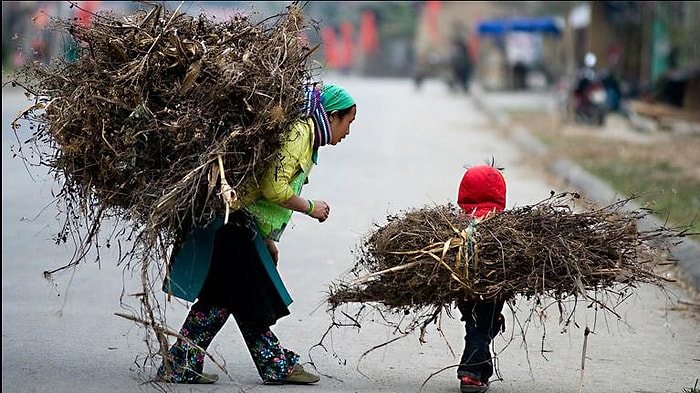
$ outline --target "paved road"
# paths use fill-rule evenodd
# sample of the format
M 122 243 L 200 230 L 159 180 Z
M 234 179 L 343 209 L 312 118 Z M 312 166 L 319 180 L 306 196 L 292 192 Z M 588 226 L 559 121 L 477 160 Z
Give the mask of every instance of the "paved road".
M 365 351 L 394 337 L 391 331 L 367 320 L 360 329 L 334 329 L 326 341 L 328 352 L 315 346 L 331 323 L 322 303 L 329 284 L 353 265 L 353 248 L 374 223 L 405 208 L 454 201 L 464 165 L 479 164 L 493 157 L 506 169 L 509 207 L 533 203 L 547 197 L 552 187 L 544 176 L 521 164 L 525 154 L 515 142 L 503 139 L 469 97 L 449 95 L 441 84 L 428 83 L 417 93 L 409 80 L 341 78 L 327 80 L 342 83 L 354 94 L 360 108 L 350 136 L 340 146 L 324 148 L 305 193 L 309 197 L 329 200 L 333 214 L 323 225 L 300 215 L 295 217 L 280 246 L 282 258 L 280 270 L 295 300 L 291 307 L 292 315 L 279 321 L 274 329 L 285 344 L 303 355 L 303 361 L 312 360 L 324 377 L 318 387 L 283 387 L 287 392 L 419 392 L 424 381 L 423 392 L 459 392 L 454 368 L 429 376 L 458 362 L 451 352 L 461 353 L 463 329 L 458 320 L 444 318 L 441 333 L 431 329 L 423 346 L 413 335 L 359 359 Z M 128 295 L 139 287 L 139 278 L 110 263 L 115 256 L 105 253 L 102 267 L 89 263 L 48 283 L 42 276 L 43 270 L 63 265 L 72 250 L 55 246 L 50 238 L 58 229 L 55 207 L 51 203 L 52 182 L 47 175 L 33 170 L 36 180 L 29 176 L 19 160 L 11 158 L 10 145 L 16 143 L 8 124 L 18 109 L 26 104 L 17 91 L 3 91 L 2 372 L 2 392 L 157 392 L 156 387 L 144 382 L 154 374 L 151 365 L 145 361 L 144 331 L 113 313 L 124 312 L 119 299 L 123 293 L 127 304 L 133 304 Z M 503 381 L 491 384 L 493 392 L 682 392 L 700 378 L 700 322 L 681 307 L 674 307 L 658 290 L 642 287 L 617 310 L 623 320 L 615 320 L 580 306 L 576 325 L 564 330 L 557 324 L 557 312 L 552 309 L 543 323 L 536 319 L 529 324 L 525 340 L 517 336 L 509 345 L 506 336 L 495 339 Z M 231 376 L 212 386 L 166 386 L 174 392 L 280 392 L 280 387 L 261 385 L 234 323 L 230 320 L 210 348 L 217 357 L 224 360 Z M 175 302 L 168 311 L 170 326 L 177 330 L 188 308 Z M 595 331 L 588 338 L 583 385 L 581 389 L 581 359 L 585 326 Z M 518 321 L 527 319 L 528 305 L 519 302 Z M 208 362 L 207 371 L 222 373 Z

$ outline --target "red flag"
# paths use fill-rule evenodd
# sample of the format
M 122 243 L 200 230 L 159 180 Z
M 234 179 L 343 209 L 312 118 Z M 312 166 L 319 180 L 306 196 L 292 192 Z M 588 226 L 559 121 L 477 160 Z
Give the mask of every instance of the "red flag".
M 470 52 L 471 58 L 476 61 L 479 57 L 479 37 L 475 27 L 470 32 L 469 43 L 468 41 Z M 475 20 L 478 22 L 476 24 L 477 26 L 482 19 L 479 12 L 477 12 Z
M 78 3 L 75 12 L 75 16 L 79 25 L 85 27 L 89 27 L 92 22 L 92 17 L 99 4 L 99 1 L 86 1 Z
M 469 53 L 468 53 L 471 59 L 478 59 L 479 47 L 479 40 L 477 34 L 473 34 L 469 37 L 468 42 L 468 46 L 467 48 Z
M 432 39 L 434 43 L 438 44 L 440 40 L 440 35 L 438 27 L 438 18 L 441 6 L 440 1 L 436 0 L 430 0 L 426 2 L 426 14 L 428 30 L 429 35 Z
M 377 34 L 376 21 L 374 12 L 370 10 L 366 10 L 361 14 L 360 31 L 360 47 L 363 52 L 369 54 L 376 53 L 379 49 L 379 42 Z
M 344 68 L 349 68 L 353 65 L 354 49 L 354 41 L 353 39 L 354 27 L 351 22 L 345 21 L 340 26 L 342 45 L 342 53 L 340 61 L 340 66 Z
M 331 68 L 335 68 L 339 66 L 337 45 L 336 34 L 334 28 L 330 26 L 324 26 L 321 31 L 321 36 L 322 42 L 324 46 L 324 50 L 327 66 Z
M 310 44 L 309 45 L 309 40 L 308 35 L 306 32 L 302 31 L 300 32 L 299 33 L 299 44 L 301 48 L 306 47 L 308 48 Z

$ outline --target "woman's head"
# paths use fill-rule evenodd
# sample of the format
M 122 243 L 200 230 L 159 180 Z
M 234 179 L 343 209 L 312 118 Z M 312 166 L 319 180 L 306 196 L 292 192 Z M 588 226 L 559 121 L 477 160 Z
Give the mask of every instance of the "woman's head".
M 331 139 L 328 144 L 335 145 L 348 135 L 350 131 L 350 124 L 355 120 L 357 109 L 354 99 L 350 95 L 345 89 L 337 85 L 331 84 L 326 84 L 322 86 L 321 102 L 328 116 L 331 129 Z
M 504 210 L 506 205 L 506 186 L 504 178 L 500 171 L 495 167 L 488 165 L 481 165 L 468 168 L 464 174 L 460 183 L 457 203 L 466 213 L 476 217 L 482 217 L 491 212 L 496 212 Z

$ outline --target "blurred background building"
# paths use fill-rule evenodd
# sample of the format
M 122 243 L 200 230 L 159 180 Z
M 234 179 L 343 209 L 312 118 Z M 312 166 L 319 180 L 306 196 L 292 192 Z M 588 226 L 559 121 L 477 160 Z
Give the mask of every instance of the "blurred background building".
M 488 89 L 547 89 L 562 78 L 574 76 L 589 51 L 599 59 L 595 66 L 612 74 L 619 80 L 625 96 L 640 97 L 652 95 L 680 107 L 700 112 L 700 21 L 700 1 L 676 1 L 468 2 L 431 0 L 427 1 L 358 1 L 348 2 L 314 1 L 306 3 L 305 10 L 319 27 L 309 32 L 309 42 L 322 44 L 314 58 L 324 70 L 374 77 L 403 77 L 448 78 L 456 49 L 467 52 L 464 58 L 470 63 L 470 79 Z M 88 24 L 91 11 L 107 8 L 127 13 L 146 6 L 142 3 L 122 1 L 2 1 L 3 69 L 8 70 L 30 60 L 47 61 L 53 57 L 69 55 L 70 43 L 66 35 L 51 31 L 51 18 L 84 18 Z M 289 2 L 277 1 L 185 2 L 168 1 L 160 3 L 193 14 L 204 12 L 224 19 L 238 9 L 262 17 L 282 11 Z

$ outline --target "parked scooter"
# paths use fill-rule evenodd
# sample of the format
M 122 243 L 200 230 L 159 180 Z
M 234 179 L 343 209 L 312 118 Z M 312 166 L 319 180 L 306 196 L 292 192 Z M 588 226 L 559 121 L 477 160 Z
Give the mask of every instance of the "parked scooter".
M 571 109 L 576 123 L 600 126 L 604 125 L 608 110 L 607 103 L 607 94 L 605 86 L 596 74 L 594 67 L 596 62 L 596 58 L 594 54 L 588 52 L 584 60 L 585 68 L 579 72 L 579 74 L 573 84 L 573 90 L 570 97 L 571 101 Z

